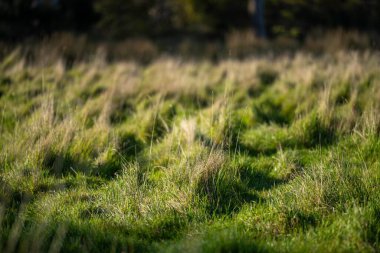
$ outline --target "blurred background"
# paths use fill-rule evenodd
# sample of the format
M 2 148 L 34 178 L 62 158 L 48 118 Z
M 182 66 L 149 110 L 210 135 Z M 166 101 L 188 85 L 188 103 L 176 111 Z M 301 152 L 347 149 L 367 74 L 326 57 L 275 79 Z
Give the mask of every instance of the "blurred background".
M 100 37 L 104 36 L 118 39 L 136 35 L 149 37 L 166 36 L 174 36 L 190 34 L 213 36 L 220 36 L 232 30 L 251 29 L 260 29 L 260 25 L 265 26 L 265 33 L 260 35 L 267 35 L 269 39 L 278 36 L 287 36 L 302 39 L 311 31 L 318 29 L 340 28 L 370 32 L 375 32 L 380 26 L 380 1 L 373 0 L 241 0 L 99 0 L 0 0 L 0 35 L 2 39 L 14 40 L 32 36 L 43 36 L 59 31 L 66 31 L 91 34 L 93 36 Z M 262 16 L 263 24 L 254 15 Z
M 380 1 L 376 0 L 205 0 L 25 0 L 0 0 L 0 56 L 5 55 L 19 45 L 28 62 L 39 58 L 38 53 L 44 54 L 44 59 L 60 54 L 70 66 L 75 60 L 84 60 L 87 56 L 99 53 L 99 47 L 107 60 L 131 58 L 144 62 L 150 60 L 163 52 L 184 56 L 196 56 L 216 59 L 227 56 L 242 58 L 253 53 L 294 51 L 305 48 L 317 52 L 335 51 L 339 49 L 362 50 L 379 48 L 378 29 L 380 25 Z M 45 52 L 49 50 L 49 57 Z

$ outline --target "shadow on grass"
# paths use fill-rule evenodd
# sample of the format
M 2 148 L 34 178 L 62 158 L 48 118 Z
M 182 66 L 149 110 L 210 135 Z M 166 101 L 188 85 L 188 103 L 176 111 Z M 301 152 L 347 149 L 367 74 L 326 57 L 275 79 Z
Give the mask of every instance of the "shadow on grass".
M 238 177 L 231 175 L 222 175 L 224 176 L 216 175 L 202 179 L 198 184 L 197 192 L 202 196 L 207 198 L 209 205 L 209 210 L 212 215 L 230 215 L 239 211 L 244 204 L 253 202 L 260 203 L 264 203 L 266 200 L 260 195 L 260 191 L 269 190 L 279 185 L 287 183 L 290 179 L 282 179 L 276 178 L 265 172 L 257 171 L 247 168 L 241 168 Z
M 274 187 L 287 183 L 290 180 L 276 178 L 272 176 L 267 173 L 260 171 L 255 171 L 248 169 L 243 169 L 240 175 L 243 182 L 245 182 L 246 186 L 250 189 L 252 189 L 258 191 L 268 190 Z
M 251 157 L 257 157 L 261 155 L 269 156 L 272 155 L 276 154 L 280 146 L 280 145 L 267 148 L 255 148 L 251 146 L 242 143 L 238 143 L 237 146 L 238 153 L 243 154 L 245 154 Z
M 307 213 L 303 211 L 299 210 L 290 210 L 285 212 L 285 227 L 288 232 L 294 232 L 294 230 L 300 230 L 305 231 L 309 229 L 309 228 L 316 227 L 320 222 L 320 216 L 315 214 L 316 213 Z
M 220 185 L 213 185 L 209 182 L 203 182 L 200 186 L 199 184 L 197 191 L 199 195 L 206 198 L 208 202 L 208 210 L 210 215 L 223 216 L 227 215 L 231 215 L 240 211 L 241 207 L 246 203 L 258 202 L 262 202 L 266 201 L 255 193 L 250 191 L 244 184 L 239 183 L 227 184 L 219 182 Z
M 85 174 L 90 174 L 91 166 L 89 163 L 78 161 L 80 160 L 75 158 L 69 154 L 58 153 L 53 151 L 48 151 L 45 155 L 43 161 L 43 166 L 48 169 L 49 174 L 55 177 L 62 177 L 70 174 L 75 175 L 78 169 Z
M 69 175 L 74 175 L 81 173 L 87 176 L 98 176 L 104 179 L 112 179 L 118 172 L 122 170 L 123 165 L 125 162 L 134 160 L 143 148 L 143 144 L 132 135 L 125 135 L 120 138 L 118 148 L 106 151 L 105 156 L 102 162 L 95 164 L 90 161 L 93 159 L 80 159 L 68 153 L 62 153 L 51 151 L 47 152 L 43 160 L 43 166 L 47 169 L 49 174 L 55 177 L 60 178 Z
M 380 248 L 380 207 L 378 206 L 373 208 L 370 213 L 367 219 L 368 221 L 368 225 L 366 230 L 363 236 L 365 241 L 366 241 L 378 249 Z
M 266 155 L 271 155 L 276 153 L 280 149 L 305 149 L 303 148 L 312 149 L 318 147 L 327 147 L 333 145 L 337 140 L 337 135 L 338 135 L 333 122 L 331 125 L 327 125 L 317 116 L 310 116 L 310 117 L 294 123 L 289 127 L 280 127 L 276 125 L 263 125 L 255 129 L 250 130 L 246 132 L 241 140 L 236 144 L 240 152 L 247 154 L 251 156 L 256 156 L 261 154 Z

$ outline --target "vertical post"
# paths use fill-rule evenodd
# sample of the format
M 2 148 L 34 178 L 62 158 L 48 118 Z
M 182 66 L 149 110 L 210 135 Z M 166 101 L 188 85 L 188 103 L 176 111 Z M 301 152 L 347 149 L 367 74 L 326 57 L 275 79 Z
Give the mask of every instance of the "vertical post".
M 252 0 L 255 7 L 255 11 L 253 15 L 253 26 L 255 27 L 256 35 L 260 38 L 264 38 L 266 37 L 265 20 L 264 16 L 265 4 L 265 0 Z

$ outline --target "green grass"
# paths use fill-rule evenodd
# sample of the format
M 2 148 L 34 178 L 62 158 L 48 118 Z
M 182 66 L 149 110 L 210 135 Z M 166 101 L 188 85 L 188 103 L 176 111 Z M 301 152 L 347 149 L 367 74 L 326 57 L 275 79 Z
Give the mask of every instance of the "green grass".
M 203 59 L 193 60 L 177 57 L 161 57 L 142 65 L 131 60 L 108 63 L 100 56 L 68 66 L 59 58 L 46 64 L 28 64 L 19 49 L 0 61 L 0 252 L 295 252 L 380 252 L 380 65 L 378 52 L 343 51 L 315 56 L 306 52 L 240 60 L 226 59 L 214 62 Z

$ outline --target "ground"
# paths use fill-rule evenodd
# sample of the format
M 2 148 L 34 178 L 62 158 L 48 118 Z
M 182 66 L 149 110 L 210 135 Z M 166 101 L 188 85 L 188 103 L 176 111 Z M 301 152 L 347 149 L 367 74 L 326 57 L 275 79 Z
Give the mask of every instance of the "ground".
M 0 225 L 0 252 L 281 252 L 380 252 L 380 54 L 375 51 L 338 50 L 319 54 L 300 50 L 293 53 L 252 55 L 243 59 L 228 57 L 213 59 L 164 55 L 141 63 L 132 59 L 108 61 L 101 52 L 86 61 L 71 62 L 62 58 L 31 63 L 19 48 L 4 56 L 0 64 Z

